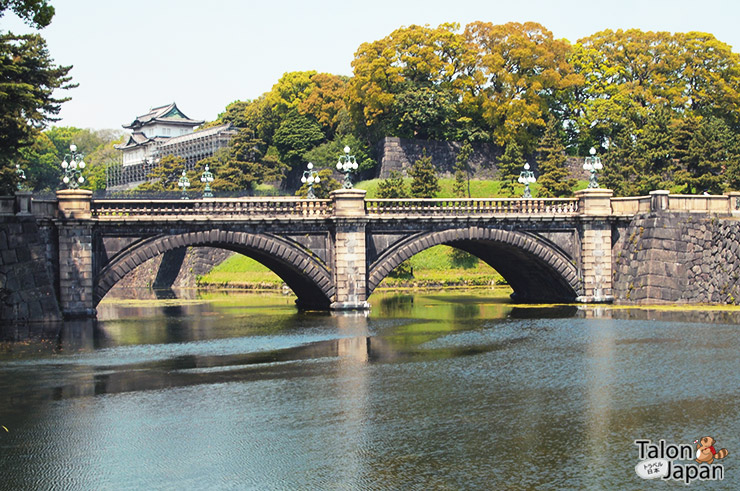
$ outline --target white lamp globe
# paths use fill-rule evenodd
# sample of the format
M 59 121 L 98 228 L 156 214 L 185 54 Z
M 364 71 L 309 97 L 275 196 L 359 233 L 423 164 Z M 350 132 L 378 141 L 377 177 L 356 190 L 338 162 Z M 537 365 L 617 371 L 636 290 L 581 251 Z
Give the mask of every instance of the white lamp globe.
M 313 169 L 313 165 L 310 161 L 307 165 L 307 167 L 309 170 Z
M 315 178 L 315 183 L 319 183 L 320 181 L 320 179 L 317 175 Z
M 77 150 L 77 146 L 75 144 L 71 144 L 70 147 L 70 151 L 72 152 L 76 152 Z
M 80 176 L 78 179 L 79 184 L 80 183 L 83 183 L 84 181 L 84 177 Z
M 62 168 L 65 169 L 68 167 L 68 163 L 67 161 L 63 161 L 61 164 Z
M 525 170 L 529 170 L 530 169 L 530 165 L 529 164 L 525 162 L 524 167 Z
M 589 151 L 589 152 L 592 156 L 596 154 L 596 149 L 594 147 L 590 147 L 592 148 Z
M 86 165 L 87 164 L 83 161 L 80 161 L 79 164 L 80 169 L 84 169 Z
M 306 183 L 307 181 L 306 177 L 304 175 L 301 179 L 302 184 L 303 183 Z
M 350 152 L 350 148 L 349 146 L 345 146 L 344 148 L 344 152 L 347 154 L 351 153 Z
M 65 176 L 63 179 L 63 181 L 65 184 L 69 183 L 69 177 Z

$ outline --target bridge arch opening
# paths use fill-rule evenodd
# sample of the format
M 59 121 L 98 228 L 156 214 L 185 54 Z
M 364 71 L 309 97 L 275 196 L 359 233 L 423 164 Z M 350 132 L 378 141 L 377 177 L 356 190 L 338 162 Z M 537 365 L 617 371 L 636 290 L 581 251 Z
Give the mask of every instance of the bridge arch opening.
M 221 230 L 157 236 L 133 244 L 119 253 L 96 275 L 95 283 L 94 304 L 98 304 L 111 288 L 130 272 L 151 258 L 171 251 L 182 250 L 188 247 L 211 247 L 229 250 L 251 258 L 262 264 L 281 278 L 297 297 L 296 304 L 300 309 L 327 310 L 335 295 L 331 274 L 320 259 L 300 245 L 282 238 L 265 234 L 254 234 Z
M 474 229 L 457 229 L 417 234 L 404 240 L 387 250 L 370 265 L 368 271 L 368 297 L 385 277 L 403 262 L 422 251 L 438 245 L 447 245 L 464 251 L 480 259 L 489 265 L 505 278 L 513 290 L 512 298 L 519 302 L 573 302 L 582 292 L 582 286 L 575 263 L 556 247 L 541 238 L 529 233 L 499 229 L 472 228 Z

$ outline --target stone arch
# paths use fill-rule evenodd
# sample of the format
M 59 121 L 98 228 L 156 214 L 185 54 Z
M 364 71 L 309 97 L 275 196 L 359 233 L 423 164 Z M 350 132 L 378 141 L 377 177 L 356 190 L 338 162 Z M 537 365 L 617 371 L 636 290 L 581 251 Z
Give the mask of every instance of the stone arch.
M 326 310 L 334 299 L 335 289 L 330 272 L 320 259 L 300 245 L 280 237 L 269 234 L 257 234 L 214 229 L 210 230 L 170 235 L 161 235 L 138 242 L 123 250 L 99 271 L 95 283 L 94 305 L 97 305 L 104 296 L 121 278 L 148 259 L 171 250 L 192 246 L 204 246 L 222 248 L 246 255 L 258 261 L 273 271 L 291 288 L 298 298 L 297 303 L 301 308 Z
M 471 253 L 490 265 L 508 280 L 514 291 L 513 297 L 518 301 L 572 301 L 584 291 L 575 263 L 560 250 L 545 240 L 530 233 L 499 229 L 473 227 L 421 233 L 414 235 L 398 243 L 379 257 L 368 269 L 368 296 L 387 275 L 402 262 L 425 249 L 438 245 L 449 245 Z

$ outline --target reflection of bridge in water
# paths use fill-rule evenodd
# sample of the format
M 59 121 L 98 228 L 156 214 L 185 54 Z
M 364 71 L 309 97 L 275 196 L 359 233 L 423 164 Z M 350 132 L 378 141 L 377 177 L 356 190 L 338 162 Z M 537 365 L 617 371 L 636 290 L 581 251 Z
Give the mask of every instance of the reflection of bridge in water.
M 610 190 L 594 189 L 580 191 L 574 199 L 366 199 L 364 190 L 335 190 L 331 199 L 257 198 L 192 200 L 93 200 L 89 191 L 71 190 L 58 192 L 57 199 L 22 205 L 33 211 L 44 236 L 58 239 L 50 247 L 59 255 L 54 258 L 61 307 L 66 315 L 94 315 L 96 305 L 122 277 L 150 258 L 174 250 L 203 246 L 227 249 L 252 257 L 275 272 L 296 293 L 298 306 L 309 309 L 366 309 L 368 296 L 397 265 L 426 248 L 444 244 L 469 252 L 492 266 L 511 284 L 517 302 L 602 302 L 612 300 L 613 249 L 623 229 L 636 214 L 669 209 L 683 209 L 709 214 L 730 214 L 734 209 L 728 196 L 696 197 L 676 197 L 659 190 L 646 197 L 613 198 Z

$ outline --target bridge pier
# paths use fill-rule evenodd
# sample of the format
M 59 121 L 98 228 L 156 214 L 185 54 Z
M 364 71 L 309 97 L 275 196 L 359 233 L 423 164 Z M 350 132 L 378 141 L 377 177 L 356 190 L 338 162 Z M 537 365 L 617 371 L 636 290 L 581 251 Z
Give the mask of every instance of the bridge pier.
M 358 189 L 341 189 L 332 192 L 331 197 L 334 202 L 334 213 L 332 220 L 334 226 L 333 235 L 333 267 L 334 281 L 336 288 L 335 301 L 330 304 L 330 310 L 366 310 L 370 308 L 367 297 L 366 226 L 367 222 L 364 197 L 367 191 Z
M 612 211 L 611 206 L 612 190 L 596 188 L 582 190 L 575 193 L 578 198 L 582 224 L 580 232 L 583 294 L 577 297 L 576 301 L 584 303 L 610 303 L 614 301 L 612 286 L 612 230 L 608 218 Z
M 97 315 L 94 305 L 93 236 L 92 232 L 93 224 L 91 217 L 91 204 L 92 192 L 88 190 L 76 189 L 57 191 L 59 218 L 57 225 L 59 245 L 58 251 L 59 261 L 59 302 L 64 317 L 89 317 Z

